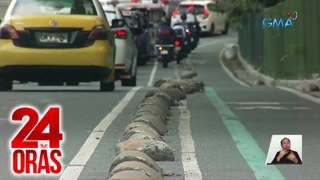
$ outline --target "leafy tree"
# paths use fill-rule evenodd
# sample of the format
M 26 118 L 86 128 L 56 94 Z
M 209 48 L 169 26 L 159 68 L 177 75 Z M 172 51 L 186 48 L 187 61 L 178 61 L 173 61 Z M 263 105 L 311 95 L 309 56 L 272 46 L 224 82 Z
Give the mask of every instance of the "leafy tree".
M 228 17 L 229 21 L 233 26 L 237 28 L 241 28 L 243 23 L 246 18 L 254 13 L 258 13 L 263 11 L 263 8 L 273 6 L 280 2 L 285 0 L 229 0 L 227 1 L 228 13 Z

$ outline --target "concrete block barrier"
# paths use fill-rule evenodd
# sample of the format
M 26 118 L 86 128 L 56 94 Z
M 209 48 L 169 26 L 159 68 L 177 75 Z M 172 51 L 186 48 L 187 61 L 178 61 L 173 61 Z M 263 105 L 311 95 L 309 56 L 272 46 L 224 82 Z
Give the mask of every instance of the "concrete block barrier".
M 150 128 L 157 132 L 158 134 L 162 136 L 166 134 L 167 133 L 167 129 L 165 125 L 163 126 L 165 127 L 154 127 L 149 124 L 145 122 L 133 122 L 131 123 L 125 128 L 125 132 L 129 131 L 131 129 L 138 127 Z
M 171 115 L 171 113 L 168 108 L 163 108 L 160 106 L 153 104 L 143 104 L 141 103 L 138 108 L 137 111 L 137 112 L 144 111 L 151 111 L 155 113 L 157 113 L 164 116 L 165 117 L 167 117 Z
M 164 135 L 167 131 L 167 128 L 165 122 L 158 117 L 152 114 L 147 114 L 143 115 L 136 117 L 133 118 L 132 122 L 136 122 L 145 123 L 147 124 L 157 131 L 160 135 Z
M 122 137 L 121 141 L 124 141 L 130 139 L 145 139 L 154 140 L 163 141 L 163 140 L 159 134 L 154 130 L 152 128 L 140 127 L 135 127 L 137 128 L 133 128 L 125 132 L 124 133 L 123 137 Z
M 186 97 L 186 95 L 182 88 L 180 87 L 176 88 L 171 88 L 160 90 L 161 89 L 155 90 L 153 90 L 149 91 L 145 97 L 146 98 L 152 97 L 161 98 L 170 103 L 170 107 L 171 106 L 177 105 L 175 103 L 175 101 L 179 101 L 185 99 Z
M 115 148 L 116 154 L 127 151 L 132 150 L 137 150 L 145 153 L 154 160 L 157 161 L 174 161 L 174 152 L 172 148 L 166 143 L 162 141 L 151 140 L 141 139 L 131 139 L 124 141 L 117 144 Z
M 181 79 L 191 79 L 197 76 L 197 73 L 193 70 L 190 70 L 182 72 Z
M 149 109 L 142 108 L 144 109 L 138 109 L 136 113 L 135 112 L 134 117 L 139 117 L 147 115 L 153 115 L 157 117 L 159 117 L 159 119 L 161 119 L 166 125 L 167 119 L 168 121 L 168 116 L 163 112 L 162 112 L 159 110 L 152 109 L 148 108 Z
M 110 169 L 109 173 L 119 164 L 123 163 L 121 162 L 132 161 L 136 161 L 141 162 L 152 168 L 152 169 L 161 174 L 163 174 L 163 170 L 162 169 L 154 160 L 144 153 L 139 151 L 126 151 L 124 152 L 119 154 L 115 157 L 111 166 Z
M 126 161 L 119 164 L 115 167 L 112 170 L 109 175 L 110 177 L 109 179 L 115 180 L 116 179 L 120 180 L 133 179 L 138 179 L 161 180 L 163 179 L 162 175 L 158 172 L 157 172 L 152 168 L 145 164 L 145 163 L 137 161 Z

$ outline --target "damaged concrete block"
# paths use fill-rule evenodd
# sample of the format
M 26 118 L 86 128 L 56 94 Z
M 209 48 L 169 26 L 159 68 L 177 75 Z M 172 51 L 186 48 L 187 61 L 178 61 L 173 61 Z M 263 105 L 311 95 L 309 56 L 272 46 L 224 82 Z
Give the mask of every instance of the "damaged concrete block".
M 170 116 L 171 114 L 170 110 L 167 108 L 163 107 L 153 104 L 140 104 L 137 110 L 137 111 L 141 111 L 148 110 L 160 113 L 165 115 L 166 116 Z
M 298 90 L 309 92 L 313 92 L 318 91 L 320 90 L 317 84 L 306 81 L 302 81 L 297 87 Z
M 171 100 L 170 99 L 179 101 L 186 98 L 186 95 L 183 90 L 179 87 L 177 88 L 171 88 L 163 90 L 157 89 L 159 90 L 153 90 L 149 91 L 145 97 L 145 98 L 156 97 L 156 98 L 159 97 L 163 99 L 167 102 Z M 161 94 L 165 94 L 170 97 L 161 97 Z M 171 102 L 170 105 L 171 106 L 173 106 Z M 158 95 L 156 94 L 160 94 L 160 96 Z M 174 101 L 173 102 L 174 104 Z
M 159 127 L 154 127 L 146 122 L 134 122 L 130 123 L 125 129 L 125 132 L 129 131 L 129 130 L 137 127 L 141 127 L 150 128 L 152 129 L 162 136 L 166 134 L 167 133 L 167 129 L 166 127 L 163 129 L 162 129 Z
M 156 140 L 163 141 L 163 140 L 159 134 L 154 130 L 151 128 L 141 127 L 138 127 L 131 129 L 125 132 L 124 133 L 123 138 L 120 140 L 123 141 L 130 139 L 145 139 Z
M 163 170 L 162 169 L 154 160 L 144 153 L 139 151 L 126 151 L 119 154 L 115 157 L 111 166 L 110 169 L 109 173 L 119 164 L 123 162 L 130 161 L 136 161 L 141 162 L 152 168 L 152 169 L 161 174 L 163 174 Z
M 158 172 L 157 172 L 153 169 L 147 165 L 141 162 L 137 161 L 127 161 L 119 164 L 115 167 L 113 169 L 110 173 L 109 176 L 110 178 L 108 179 L 114 179 L 112 180 L 119 179 L 117 180 L 122 179 L 129 179 L 127 180 L 135 179 L 140 180 L 144 179 L 155 180 L 159 180 L 163 179 L 162 175 Z
M 145 153 L 153 159 L 153 160 L 158 161 L 174 161 L 174 153 L 172 148 L 166 143 L 162 141 L 151 140 L 137 139 L 129 140 L 131 139 L 121 142 L 120 143 L 116 145 L 115 150 L 117 154 L 118 154 L 125 151 L 133 150 L 137 150 Z
M 142 107 L 146 105 L 155 105 L 160 107 L 165 110 L 169 110 L 168 111 L 172 108 L 171 107 L 166 101 L 161 98 L 157 97 L 158 98 L 154 97 L 150 97 L 145 99 L 139 104 L 139 107 Z
M 139 122 L 148 124 L 150 126 L 158 132 L 161 132 L 158 134 L 165 134 L 163 133 L 167 132 L 166 122 L 165 122 L 160 118 L 156 116 L 152 115 L 154 114 L 150 114 L 148 115 L 146 114 L 141 116 L 135 117 L 132 120 L 132 122 Z
M 142 116 L 146 114 L 146 115 L 150 113 L 156 116 L 162 117 L 161 118 L 161 120 L 164 120 L 165 124 L 168 119 L 168 117 L 165 113 L 158 109 L 144 108 L 140 108 L 142 109 L 138 109 L 135 115 L 135 116 L 140 115 L 138 116 Z
M 192 79 L 192 78 L 197 76 L 197 73 L 194 71 L 184 71 L 183 73 L 182 71 L 181 79 Z

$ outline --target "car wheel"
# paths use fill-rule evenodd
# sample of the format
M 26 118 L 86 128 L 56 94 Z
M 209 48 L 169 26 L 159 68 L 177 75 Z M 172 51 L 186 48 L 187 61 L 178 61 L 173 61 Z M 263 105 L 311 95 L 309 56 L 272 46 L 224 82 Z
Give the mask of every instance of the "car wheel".
M 132 64 L 130 74 L 131 72 L 131 78 L 129 79 L 122 79 L 121 81 L 121 85 L 126 87 L 131 86 L 136 86 L 137 76 L 137 66 L 134 66 L 134 64 Z M 133 74 L 132 70 L 133 72 L 133 68 L 135 68 L 134 74 Z M 135 67 L 132 67 L 133 66 Z
M 138 56 L 138 64 L 137 62 L 138 66 L 142 66 L 146 65 L 146 58 L 144 57 L 140 54 Z
M 8 91 L 12 90 L 12 81 L 8 80 L 2 80 L 4 81 L 0 81 L 0 91 Z
M 115 82 L 105 82 L 101 81 L 100 84 L 100 91 L 109 92 L 110 92 L 114 91 L 115 87 Z
M 225 24 L 225 28 L 223 32 L 221 33 L 225 35 L 228 34 L 229 28 L 229 23 L 227 21 Z
M 127 87 L 130 86 L 136 86 L 136 81 L 137 79 L 135 75 L 134 77 L 133 77 L 129 79 L 125 79 L 121 80 L 122 87 L 123 86 Z
M 215 35 L 215 25 L 213 24 L 212 23 L 210 31 L 210 35 L 213 36 Z

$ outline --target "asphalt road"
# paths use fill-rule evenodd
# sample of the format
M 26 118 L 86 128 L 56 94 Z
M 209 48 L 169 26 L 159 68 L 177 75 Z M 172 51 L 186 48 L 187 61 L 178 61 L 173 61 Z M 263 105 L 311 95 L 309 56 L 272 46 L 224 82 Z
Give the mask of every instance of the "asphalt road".
M 165 137 L 166 142 L 175 150 L 176 161 L 172 162 L 159 162 L 167 175 L 164 179 L 184 179 L 186 169 L 184 155 L 181 151 L 181 144 L 186 143 L 185 146 L 195 146 L 195 156 L 193 160 L 198 163 L 193 167 L 199 170 L 203 179 L 319 179 L 320 175 L 320 145 L 319 141 L 320 133 L 320 105 L 284 90 L 274 87 L 245 87 L 232 80 L 219 64 L 219 53 L 226 43 L 234 43 L 237 39 L 236 34 L 225 36 L 208 37 L 201 39 L 200 45 L 184 62 L 194 63 L 198 73 L 197 79 L 204 81 L 206 85 L 206 91 L 187 96 L 187 108 L 190 113 L 190 136 L 194 139 L 191 144 L 180 139 L 179 132 L 179 108 L 173 108 L 173 115 L 168 123 L 169 135 Z M 9 123 L 8 116 L 11 109 L 18 105 L 25 104 L 33 105 L 42 111 L 50 104 L 57 104 L 63 107 L 62 124 L 65 139 L 62 145 L 64 154 L 63 160 L 64 168 L 77 158 L 77 154 L 85 142 L 89 139 L 89 143 L 96 142 L 96 146 L 92 146 L 84 152 L 93 151 L 79 170 L 79 179 L 106 179 L 109 168 L 115 155 L 114 146 L 121 137 L 124 129 L 129 122 L 138 104 L 150 88 L 148 85 L 159 79 L 166 77 L 175 77 L 182 73 L 183 65 L 170 64 L 168 69 L 163 69 L 160 63 L 154 66 L 154 62 L 150 62 L 147 66 L 138 68 L 138 85 L 142 88 L 132 93 L 132 89 L 122 87 L 118 84 L 114 93 L 98 92 L 98 83 L 88 83 L 82 84 L 78 87 L 39 87 L 34 84 L 15 84 L 13 92 L 1 92 L 0 110 L 0 179 L 56 179 L 60 177 L 20 177 L 11 175 L 9 141 L 19 126 Z M 303 165 L 290 166 L 286 165 L 276 166 L 264 166 L 271 138 L 275 134 L 296 134 L 303 135 L 303 154 L 301 154 Z M 101 122 L 110 123 L 100 137 L 93 140 L 88 138 L 95 133 L 95 129 Z M 120 111 L 113 110 L 119 103 L 123 102 Z M 72 173 L 67 179 L 72 179 L 76 173 Z M 117 114 L 112 118 L 108 118 L 111 113 Z M 134 96 L 128 98 L 128 93 Z

